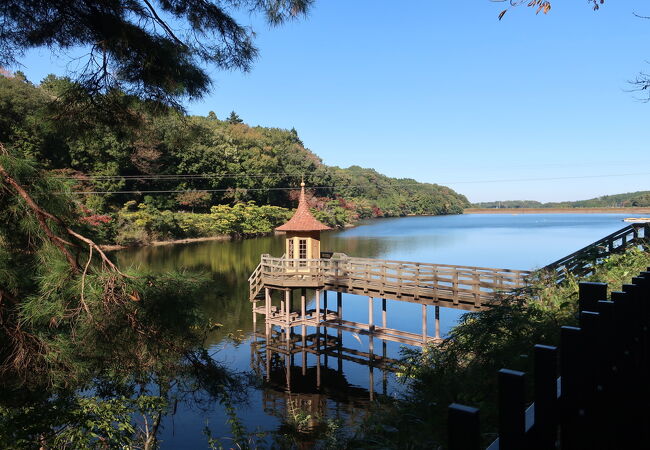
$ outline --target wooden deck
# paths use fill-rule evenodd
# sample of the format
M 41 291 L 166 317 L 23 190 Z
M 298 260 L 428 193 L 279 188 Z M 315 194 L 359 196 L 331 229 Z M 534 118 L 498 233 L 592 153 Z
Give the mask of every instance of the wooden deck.
M 313 259 L 305 260 L 278 258 L 262 254 L 261 262 L 249 279 L 251 301 L 263 300 L 263 287 L 278 289 L 295 288 L 307 288 L 340 292 L 379 298 L 412 302 L 427 305 L 434 305 L 474 311 L 479 310 L 492 300 L 497 292 L 506 292 L 526 286 L 526 278 L 531 272 L 523 270 L 501 269 L 361 258 L 350 257 L 341 253 L 335 253 L 331 259 Z

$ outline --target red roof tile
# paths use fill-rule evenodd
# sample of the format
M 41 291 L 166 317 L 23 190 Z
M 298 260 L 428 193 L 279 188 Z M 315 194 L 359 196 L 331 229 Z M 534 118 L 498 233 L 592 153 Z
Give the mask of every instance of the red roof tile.
M 325 225 L 312 216 L 305 198 L 304 183 L 301 183 L 301 190 L 298 207 L 291 219 L 284 224 L 275 229 L 279 231 L 317 231 L 330 230 L 331 228 Z

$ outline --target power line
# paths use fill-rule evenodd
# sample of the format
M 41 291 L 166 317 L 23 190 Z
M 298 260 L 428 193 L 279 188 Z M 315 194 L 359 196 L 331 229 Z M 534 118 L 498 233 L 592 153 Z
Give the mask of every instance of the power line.
M 152 194 L 200 192 L 227 192 L 235 189 L 239 189 L 247 191 L 287 191 L 301 189 L 298 187 L 287 187 L 251 188 L 243 188 L 239 187 L 223 189 L 196 189 L 192 190 L 188 189 L 176 190 L 131 190 L 109 191 L 72 191 L 76 194 Z M 530 178 L 490 180 L 477 180 L 465 181 L 445 182 L 434 183 L 439 186 L 441 185 L 460 184 L 477 184 L 509 182 L 552 181 L 574 179 L 605 178 L 612 177 L 631 176 L 650 175 L 650 171 L 641 173 L 613 174 L 558 177 Z M 309 186 L 310 189 L 359 188 L 367 188 L 370 186 L 365 185 L 353 185 Z M 432 183 L 395 183 L 385 187 L 396 187 L 421 186 Z
M 71 176 L 55 176 L 51 178 L 57 179 L 82 180 L 86 179 L 95 180 L 112 180 L 116 179 L 135 180 L 154 180 L 193 179 L 216 178 L 233 178 L 238 177 L 263 178 L 271 176 L 302 177 L 303 174 L 273 172 L 264 174 L 248 174 L 244 173 L 222 174 L 217 173 L 209 174 L 174 174 L 167 175 L 163 174 L 151 175 L 93 175 Z

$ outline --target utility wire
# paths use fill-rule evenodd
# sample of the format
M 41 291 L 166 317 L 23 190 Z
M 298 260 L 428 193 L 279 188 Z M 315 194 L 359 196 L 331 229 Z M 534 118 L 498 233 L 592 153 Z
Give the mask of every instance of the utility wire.
M 279 176 L 294 177 L 298 178 L 304 176 L 301 174 L 275 172 L 277 173 L 255 174 L 248 174 L 244 173 L 232 174 L 221 174 L 217 173 L 211 174 L 173 174 L 167 175 L 163 174 L 151 175 L 91 175 L 69 176 L 53 176 L 54 179 L 61 179 L 82 180 L 86 179 L 99 180 L 126 179 L 144 180 L 151 179 L 155 180 L 160 179 L 164 180 L 171 179 L 192 179 L 215 178 L 233 178 L 238 177 L 261 178 L 272 176 Z
M 201 192 L 227 192 L 235 189 L 239 189 L 247 191 L 282 191 L 299 190 L 299 187 L 288 187 L 251 188 L 233 187 L 225 189 L 211 189 L 157 190 L 131 190 L 109 191 L 72 191 L 76 194 L 146 194 Z M 512 182 L 551 181 L 574 179 L 605 178 L 612 177 L 631 176 L 650 175 L 650 171 L 641 173 L 613 174 L 558 177 L 530 178 L 490 180 L 479 180 L 448 182 L 435 183 L 436 185 L 463 184 L 480 184 L 489 183 Z M 330 186 L 310 186 L 310 189 L 324 189 L 347 188 L 368 188 L 368 185 L 332 185 Z M 420 186 L 433 183 L 399 183 L 390 185 L 386 187 Z

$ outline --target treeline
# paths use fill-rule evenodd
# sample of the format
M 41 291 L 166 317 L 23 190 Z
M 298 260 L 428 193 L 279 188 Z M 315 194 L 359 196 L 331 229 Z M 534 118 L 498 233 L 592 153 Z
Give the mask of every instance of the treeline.
M 478 208 L 589 208 L 593 207 L 597 208 L 616 207 L 650 207 L 650 191 L 637 191 L 637 192 L 608 195 L 585 200 L 576 201 L 554 202 L 550 202 L 544 203 L 531 200 L 517 200 L 486 202 L 474 203 L 471 207 Z
M 271 205 L 290 209 L 296 207 L 297 189 L 302 176 L 310 189 L 309 202 L 318 218 L 333 226 L 341 226 L 363 218 L 411 215 L 458 214 L 469 205 L 465 197 L 444 186 L 388 177 L 371 170 L 355 166 L 346 169 L 327 166 L 303 144 L 295 130 L 247 126 L 234 112 L 222 121 L 211 111 L 207 117 L 187 115 L 172 109 L 163 110 L 120 92 L 90 98 L 66 79 L 49 75 L 38 85 L 32 84 L 21 75 L 0 75 L 0 141 L 15 155 L 38 162 L 44 169 L 57 172 L 77 194 L 81 207 L 86 208 L 89 222 L 103 224 L 105 240 L 127 239 L 120 224 L 129 224 L 131 236 L 142 221 L 125 220 L 124 206 L 128 203 L 141 211 L 210 214 L 214 206 L 244 204 L 251 211 L 260 205 Z M 184 236 L 180 224 L 175 231 L 158 233 Z M 233 229 L 226 234 L 239 234 L 239 230 Z

